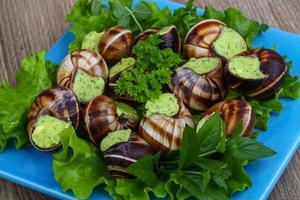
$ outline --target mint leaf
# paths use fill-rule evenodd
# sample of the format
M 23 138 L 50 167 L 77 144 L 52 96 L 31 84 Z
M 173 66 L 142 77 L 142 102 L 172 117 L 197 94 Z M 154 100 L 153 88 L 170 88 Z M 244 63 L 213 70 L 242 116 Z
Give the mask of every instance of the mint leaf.
M 236 161 L 228 160 L 227 161 L 232 168 L 232 175 L 226 180 L 227 188 L 228 186 L 228 191 L 230 196 L 236 192 L 240 192 L 245 190 L 247 188 L 251 187 L 252 183 L 251 178 L 246 172 L 243 167 L 246 164 L 244 163 Z
M 254 139 L 246 137 L 238 136 L 231 138 L 227 141 L 225 154 L 236 160 L 243 161 L 249 160 L 250 161 L 254 161 L 261 158 L 272 156 L 276 154 L 274 151 L 260 143 Z
M 227 191 L 227 185 L 225 181 L 226 180 L 229 178 L 232 173 L 232 172 L 228 164 L 224 162 L 217 160 L 203 158 L 199 158 L 196 162 L 195 164 L 203 169 L 207 170 L 211 173 L 212 179 L 216 184 L 223 188 Z
M 186 126 L 184 130 L 183 136 L 183 140 L 181 145 L 180 154 L 180 160 L 179 167 L 182 168 L 187 167 L 194 163 L 195 159 L 197 159 L 200 153 L 200 146 L 202 142 L 199 138 L 199 137 L 191 127 L 187 126 Z
M 160 156 L 160 154 L 155 154 L 157 155 L 148 155 L 143 157 L 136 162 L 132 164 L 128 167 L 127 171 L 143 182 L 148 186 L 153 186 L 158 183 L 161 182 L 155 173 L 155 169 L 158 163 Z
M 221 188 L 216 185 L 212 184 L 208 185 L 205 190 L 204 192 L 198 189 L 202 187 L 203 183 L 203 182 L 200 175 L 195 174 L 191 173 L 187 173 L 180 171 L 179 172 L 172 174 L 171 173 L 171 178 L 175 183 L 180 185 L 194 197 L 199 200 L 215 199 L 222 200 L 229 199 L 227 196 L 225 191 Z
M 201 128 L 197 131 L 197 135 L 199 136 L 199 141 L 201 141 L 200 146 L 200 153 L 202 154 L 217 150 L 221 152 L 225 150 L 224 147 L 225 143 L 224 124 L 223 120 L 221 118 L 220 113 L 214 113 L 213 115 L 209 117 Z

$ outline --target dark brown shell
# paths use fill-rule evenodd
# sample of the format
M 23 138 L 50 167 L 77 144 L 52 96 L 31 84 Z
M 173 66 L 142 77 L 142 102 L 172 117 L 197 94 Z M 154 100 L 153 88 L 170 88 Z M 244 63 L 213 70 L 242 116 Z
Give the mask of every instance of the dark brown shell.
M 214 56 L 216 55 L 212 48 L 213 43 L 215 42 L 221 33 L 222 29 L 225 25 L 224 23 L 218 20 L 210 19 L 206 20 L 204 20 L 200 22 L 193 26 L 186 36 L 183 49 L 184 53 L 187 58 L 200 57 L 210 56 Z
M 126 118 L 121 116 L 118 116 L 116 110 L 117 110 L 117 106 L 112 99 L 106 96 L 97 96 L 88 103 L 84 111 L 85 129 L 87 133 L 90 140 L 95 144 L 99 144 L 104 137 L 110 132 L 123 129 L 135 129 L 137 124 L 137 119 Z
M 253 49 L 255 50 L 250 50 L 243 53 L 238 56 L 250 57 L 251 56 L 256 56 L 261 63 L 260 68 L 263 74 L 268 75 L 268 77 L 264 79 L 256 80 L 247 80 L 237 77 L 230 73 L 227 66 L 225 69 L 225 77 L 226 81 L 230 87 L 239 91 L 245 94 L 250 97 L 257 98 L 267 98 L 271 96 L 278 90 L 282 83 L 286 74 L 287 70 L 287 65 L 284 59 L 279 54 L 272 50 L 266 49 Z
M 104 151 L 104 161 L 106 162 L 108 170 L 109 170 L 113 178 L 131 178 L 134 176 L 130 174 L 126 171 L 126 170 L 128 166 L 144 156 L 153 153 L 153 151 L 149 145 L 140 137 L 137 141 L 133 141 L 123 142 L 115 144 L 109 148 L 105 153 Z
M 241 130 L 241 135 L 246 136 L 251 136 L 253 128 L 254 128 L 254 116 L 253 111 L 251 106 L 247 101 L 243 100 L 231 99 L 232 100 L 227 100 L 220 102 L 216 104 L 206 111 L 204 115 L 210 115 L 215 112 L 220 112 L 221 115 L 225 123 L 225 132 L 227 137 L 230 137 L 240 121 L 242 121 L 243 127 L 242 132 Z
M 195 110 L 201 111 L 205 111 L 212 105 L 218 101 L 224 98 L 225 93 L 225 89 L 223 86 L 223 68 L 221 60 L 216 68 L 216 69 L 212 71 L 202 75 L 200 75 L 193 71 L 193 70 L 183 66 L 175 69 L 173 75 L 171 83 L 170 88 L 174 94 L 180 98 L 187 106 Z
M 67 122 L 71 122 L 73 127 L 77 129 L 79 122 L 79 112 L 80 108 L 75 96 L 72 91 L 66 88 L 60 87 L 54 87 L 43 92 L 38 96 L 36 98 L 33 102 L 29 111 L 28 115 L 28 119 L 27 130 L 31 144 L 36 148 L 43 151 L 50 151 L 56 149 L 61 145 L 59 145 L 50 149 L 42 149 L 34 144 L 31 138 L 32 134 L 34 130 L 34 126 L 40 116 L 45 115 L 49 115 L 65 121 Z
M 136 36 L 136 38 L 134 40 L 134 45 L 135 45 L 145 40 L 151 35 L 158 33 L 160 29 L 156 28 L 152 28 L 148 29 Z
M 101 55 L 94 51 L 88 50 L 79 50 L 67 55 L 64 59 L 60 65 L 60 67 L 57 74 L 57 84 L 63 87 L 64 87 L 68 88 L 72 90 L 73 89 L 73 85 L 77 71 L 79 69 L 92 76 L 97 77 L 103 77 L 106 82 L 108 78 L 108 69 L 106 63 L 102 57 Z
M 126 57 L 130 54 L 133 41 L 133 39 L 132 32 L 128 29 L 124 27 L 120 26 L 115 26 L 111 28 L 106 32 L 105 33 L 100 40 L 98 47 L 99 52 L 103 57 L 107 63 L 112 64 L 116 63 L 122 59 L 122 58 Z
M 158 37 L 164 41 L 159 45 L 160 50 L 161 49 L 170 48 L 172 49 L 174 53 L 180 53 L 181 51 L 181 41 L 179 33 L 174 25 L 168 33 L 162 34 Z
M 159 38 L 164 41 L 160 44 L 157 46 L 161 49 L 170 48 L 172 49 L 174 53 L 180 53 L 181 49 L 181 39 L 179 33 L 176 28 L 175 26 L 172 26 L 169 32 L 159 35 Z M 150 28 L 143 32 L 138 35 L 135 39 L 134 45 L 138 44 L 138 43 L 143 41 L 147 39 L 150 35 L 157 34 L 159 33 L 160 29 L 156 28 Z
M 181 100 L 178 100 L 179 106 L 179 111 L 177 115 L 173 117 L 167 117 L 163 115 L 159 114 L 154 114 L 149 117 L 145 117 L 141 120 L 139 128 L 139 133 L 152 148 L 157 151 L 162 151 L 167 152 L 171 150 L 175 150 L 179 149 L 182 141 L 183 133 L 184 129 L 186 125 L 193 127 L 195 126 L 193 121 L 192 116 L 187 108 L 186 108 Z

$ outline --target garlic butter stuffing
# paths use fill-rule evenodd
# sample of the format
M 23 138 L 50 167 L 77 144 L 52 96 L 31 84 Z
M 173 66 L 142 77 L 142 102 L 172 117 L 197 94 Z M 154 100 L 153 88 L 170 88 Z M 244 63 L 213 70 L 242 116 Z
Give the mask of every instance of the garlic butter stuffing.
M 299 80 L 289 74 L 289 65 L 279 53 L 269 49 L 252 49 L 252 41 L 260 31 L 266 31 L 267 27 L 243 16 L 238 9 L 231 8 L 221 13 L 210 6 L 205 9 L 203 16 L 198 15 L 192 0 L 188 1 L 187 6 L 178 8 L 173 12 L 167 7 L 160 9 L 154 2 L 142 1 L 133 4 L 131 0 L 119 1 L 78 0 L 67 18 L 72 24 L 70 30 L 76 38 L 69 44 L 69 53 L 58 66 L 45 60 L 45 51 L 25 58 L 17 74 L 17 87 L 11 87 L 6 83 L 0 85 L 0 150 L 4 149 L 9 140 L 15 139 L 17 148 L 26 145 L 28 140 L 38 151 L 53 151 L 53 172 L 55 179 L 61 186 L 63 191 L 72 190 L 78 199 L 88 199 L 95 187 L 102 185 L 113 199 L 150 199 L 149 192 L 158 198 L 183 199 L 193 198 L 200 199 L 229 199 L 234 193 L 242 191 L 251 186 L 251 179 L 244 169 L 245 164 L 275 154 L 273 150 L 256 141 L 254 127 L 266 129 L 271 112 L 283 110 L 279 97 L 295 98 L 299 97 Z

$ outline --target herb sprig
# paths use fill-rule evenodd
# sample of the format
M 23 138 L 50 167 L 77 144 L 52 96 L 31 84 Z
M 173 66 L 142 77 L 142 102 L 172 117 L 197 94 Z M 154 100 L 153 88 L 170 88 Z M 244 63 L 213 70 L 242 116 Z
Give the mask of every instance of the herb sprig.
M 146 40 L 140 43 L 133 48 L 133 52 L 137 58 L 135 67 L 123 73 L 116 85 L 115 92 L 120 95 L 127 95 L 140 102 L 145 102 L 150 99 L 154 99 L 158 97 L 162 92 L 163 86 L 171 81 L 172 68 L 180 65 L 183 61 L 179 55 L 173 52 L 170 48 L 166 49 L 159 49 L 157 46 L 163 41 L 156 36 L 157 35 L 152 35 Z

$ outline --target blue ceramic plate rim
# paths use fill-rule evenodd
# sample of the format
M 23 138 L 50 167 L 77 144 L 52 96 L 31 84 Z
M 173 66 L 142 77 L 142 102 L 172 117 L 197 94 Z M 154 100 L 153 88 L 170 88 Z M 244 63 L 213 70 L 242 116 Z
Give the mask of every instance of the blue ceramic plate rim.
M 288 164 L 295 152 L 299 148 L 300 142 L 300 126 L 296 124 L 295 118 L 300 115 L 300 111 L 294 108 L 300 107 L 300 100 L 290 100 L 284 99 L 283 104 L 285 108 L 281 115 L 272 114 L 268 131 L 262 133 L 257 139 L 272 148 L 279 153 L 271 158 L 262 159 L 247 166 L 246 169 L 252 178 L 253 182 L 253 186 L 245 191 L 234 195 L 231 199 L 239 200 L 244 199 L 257 199 L 262 200 L 267 198 Z M 0 155 L 0 177 L 25 186 L 37 191 L 41 192 L 60 199 L 76 199 L 70 191 L 66 192 L 62 192 L 60 187 L 54 180 L 51 167 L 51 155 L 38 152 L 32 148 L 27 148 L 23 150 L 16 150 L 11 144 L 6 151 Z M 289 59 L 294 61 L 294 66 L 290 72 L 295 75 L 300 75 L 300 69 L 295 67 L 300 65 L 300 58 L 298 58 L 299 52 L 295 51 L 296 47 L 300 45 L 300 36 L 295 34 L 285 32 L 271 27 L 266 33 L 261 34 L 255 39 L 254 46 L 259 47 L 263 46 L 269 48 L 276 44 L 279 52 L 288 56 Z M 67 53 L 68 44 L 74 39 L 73 33 L 67 32 L 48 50 L 47 59 L 57 63 L 59 63 Z M 40 174 L 31 174 L 29 169 L 22 170 L 18 170 L 10 167 L 17 163 L 21 166 L 28 161 L 29 166 L 39 170 L 38 166 L 41 165 L 41 168 L 45 168 L 43 172 L 47 172 L 47 178 L 35 180 L 33 176 L 40 176 Z M 106 192 L 100 187 L 95 190 L 90 199 L 111 199 Z M 172 10 L 183 5 L 172 2 L 157 0 L 151 0 L 161 7 L 167 6 Z M 30 155 L 28 158 L 24 157 L 23 153 L 24 151 L 26 156 Z M 203 11 L 199 9 L 200 15 Z M 287 136 L 287 139 L 281 135 Z M 281 124 L 287 121 L 287 123 Z

